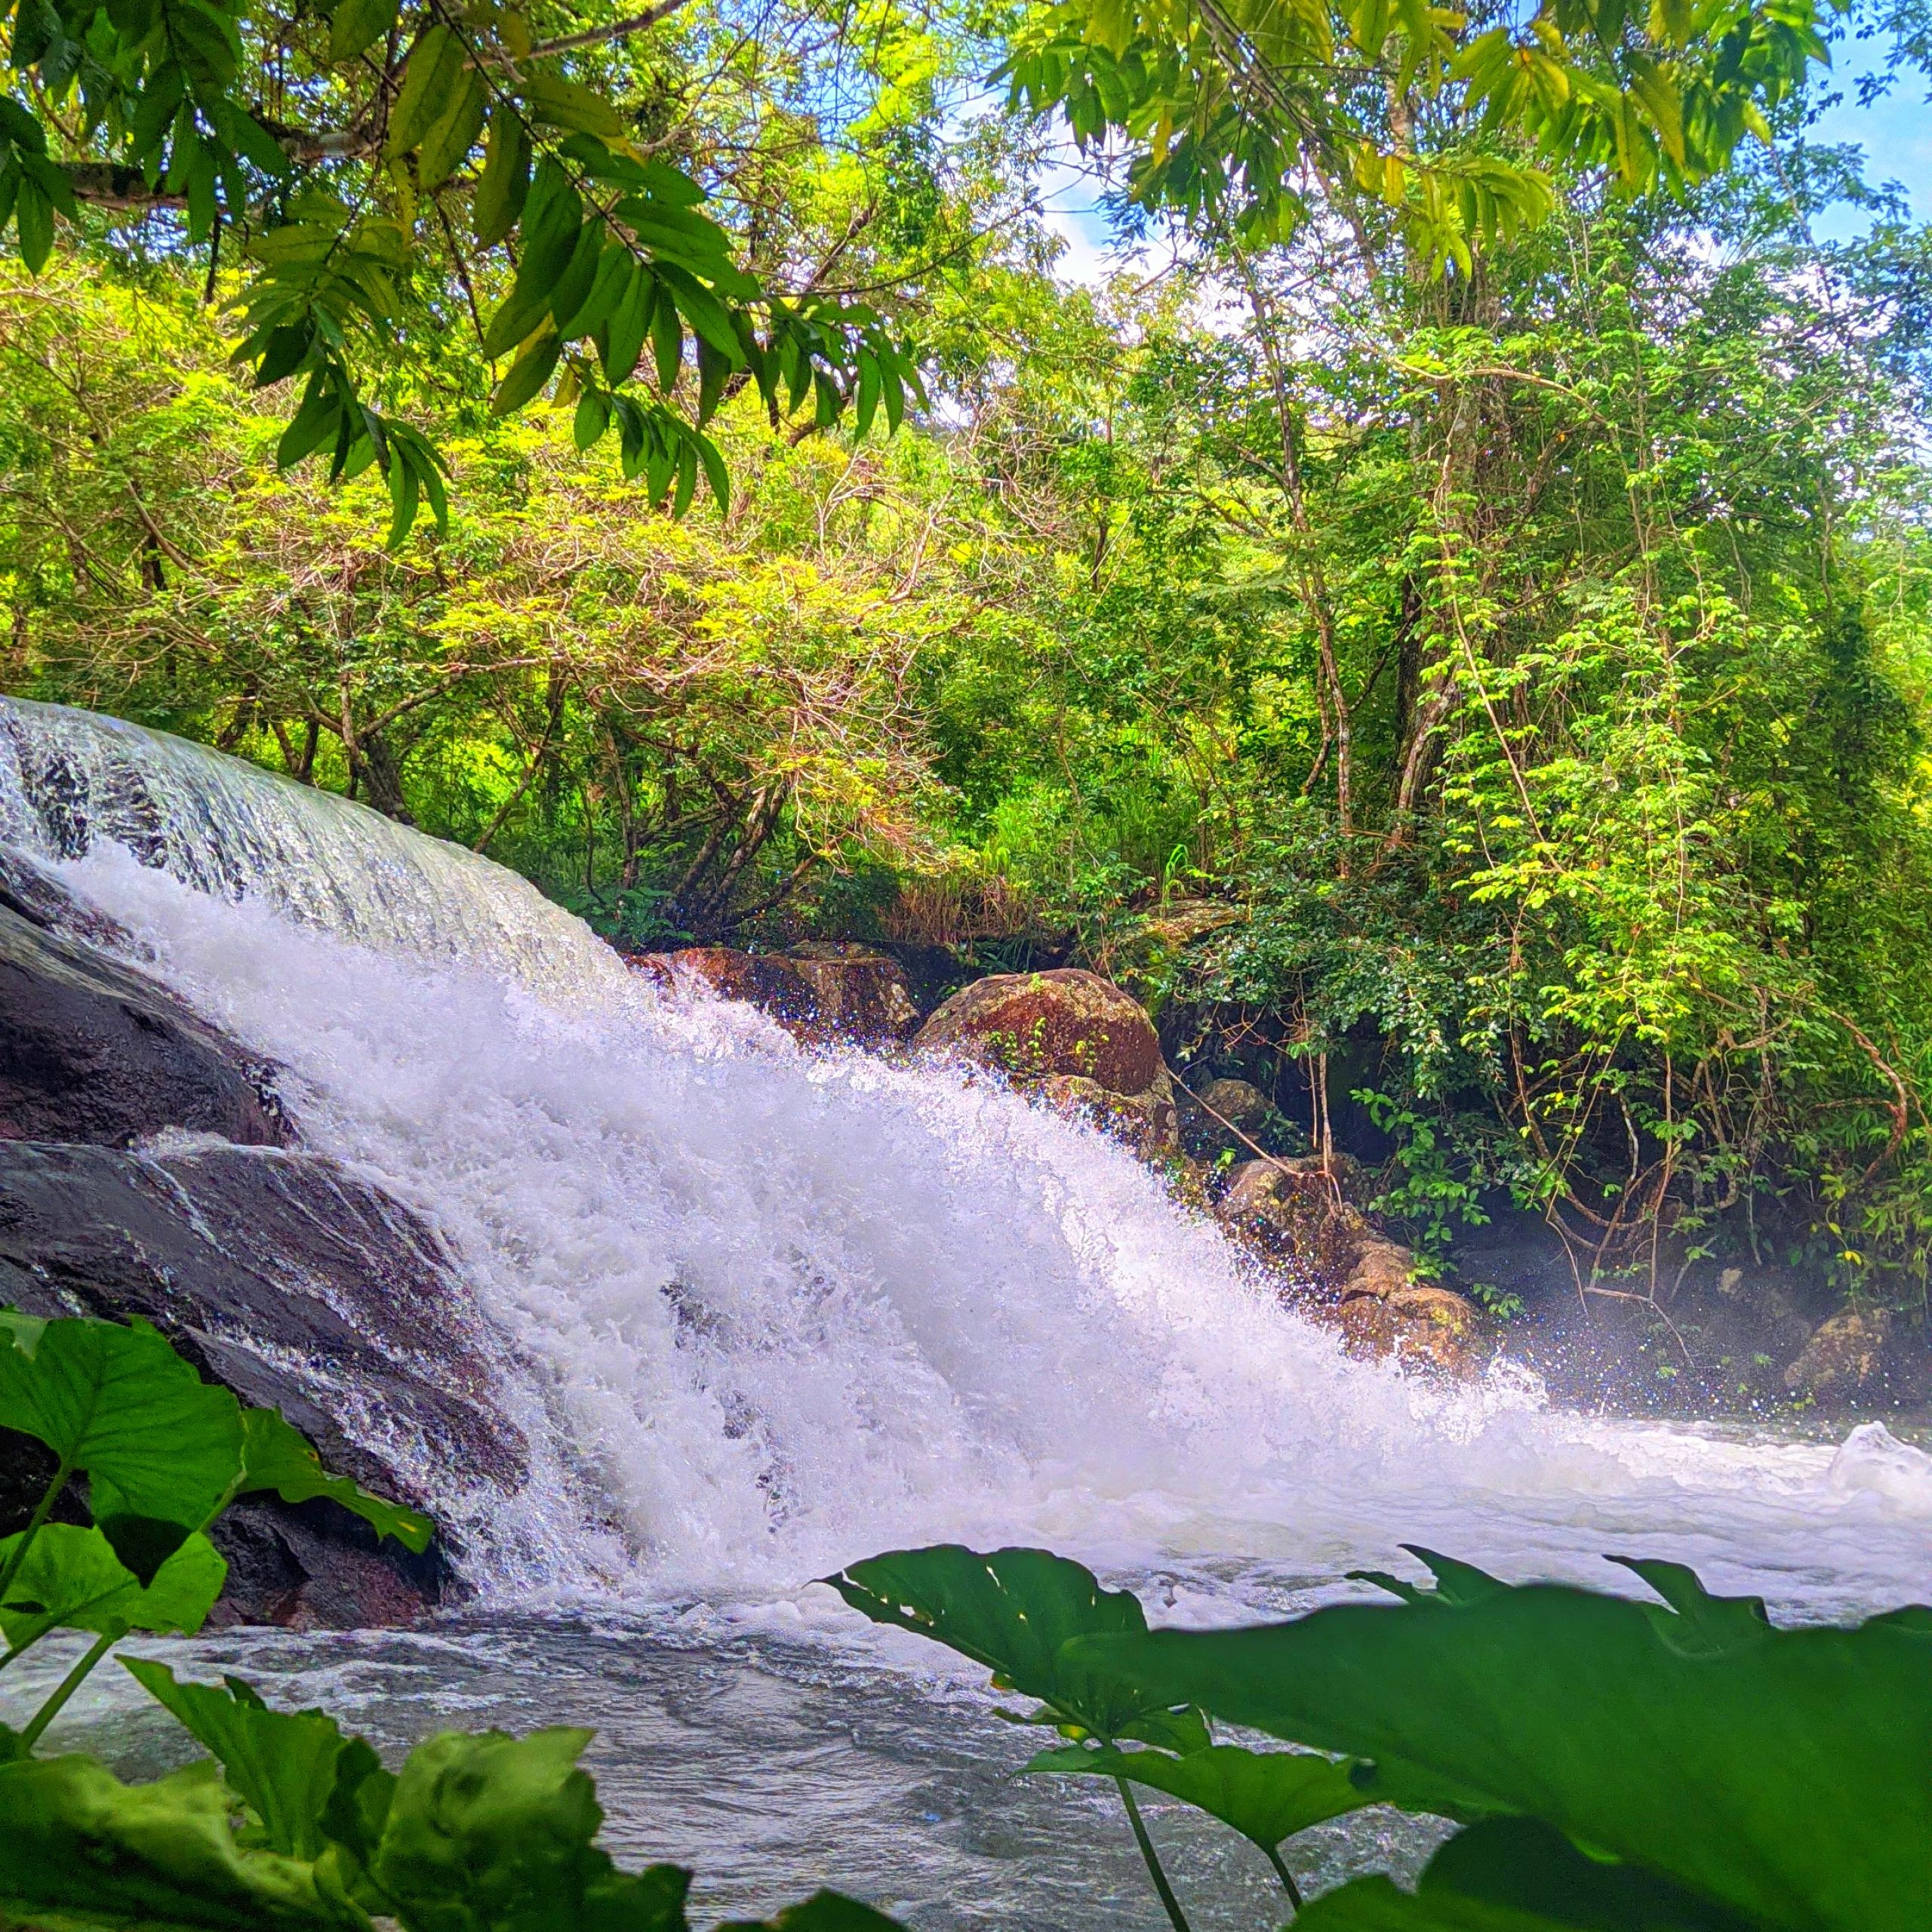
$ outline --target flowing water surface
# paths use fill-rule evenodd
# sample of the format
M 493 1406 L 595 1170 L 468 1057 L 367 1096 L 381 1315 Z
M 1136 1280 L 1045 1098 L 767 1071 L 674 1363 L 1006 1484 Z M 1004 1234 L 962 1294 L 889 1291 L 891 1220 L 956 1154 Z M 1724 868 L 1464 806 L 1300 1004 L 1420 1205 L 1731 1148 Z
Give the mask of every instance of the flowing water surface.
M 1350 1567 L 1399 1564 L 1402 1543 L 1437 1546 L 1505 1574 L 1629 1584 L 1604 1552 L 1669 1555 L 1792 1617 L 1838 1616 L 1927 1596 L 1932 1561 L 1932 1459 L 1870 1424 L 1835 1443 L 1561 1414 L 1506 1364 L 1475 1389 L 1444 1392 L 1348 1361 L 1247 1275 L 1212 1226 L 1180 1210 L 1124 1151 L 980 1078 L 850 1052 L 808 1053 L 749 1008 L 663 993 L 521 880 L 487 861 L 197 747 L 75 712 L 0 703 L 0 831 L 114 915 L 198 1009 L 275 1061 L 304 1145 L 339 1155 L 435 1220 L 521 1360 L 500 1398 L 537 1449 L 531 1484 L 507 1501 L 446 1470 L 422 1472 L 478 1595 L 457 1618 L 426 1633 L 210 1638 L 195 1654 L 329 1706 L 393 1743 L 445 1724 L 585 1722 L 617 1847 L 699 1863 L 705 1903 L 737 1910 L 832 1878 L 928 1925 L 1157 1924 L 1104 1798 L 1010 1776 L 1032 1746 L 931 1647 L 866 1626 L 811 1579 L 879 1549 L 937 1540 L 1048 1543 L 1142 1591 L 1157 1621 L 1233 1621 L 1345 1592 Z M 1170 1814 L 1161 1822 L 1209 1924 L 1266 1923 L 1272 1878 L 1247 1849 Z M 110 1682 L 76 1702 L 66 1734 L 130 1764 L 176 1748 L 165 1724 Z M 1306 1863 L 1321 1883 L 1426 1836 L 1374 1817 L 1313 1835 Z

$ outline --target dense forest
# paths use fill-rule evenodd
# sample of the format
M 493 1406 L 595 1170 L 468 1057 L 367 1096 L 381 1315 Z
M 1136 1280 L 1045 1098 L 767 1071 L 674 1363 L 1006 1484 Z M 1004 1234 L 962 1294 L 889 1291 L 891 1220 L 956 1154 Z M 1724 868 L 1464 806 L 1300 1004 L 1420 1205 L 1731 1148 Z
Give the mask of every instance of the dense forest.
M 393 4 L 227 14 L 217 0 L 20 5 L 1 117 L 0 205 L 17 245 L 0 285 L 0 592 L 8 605 L 4 688 L 165 727 L 349 796 L 512 865 L 627 947 L 851 938 L 945 949 L 971 967 L 1091 964 L 1164 1010 L 1183 1066 L 1266 1066 L 1318 1140 L 1350 1106 L 1382 1136 L 1386 1204 L 1436 1251 L 1505 1198 L 1553 1220 L 1597 1278 L 1655 1284 L 1660 1257 L 1799 1263 L 1878 1303 L 1922 1309 L 1932 1249 L 1932 623 L 1925 388 L 1932 371 L 1932 236 L 1811 128 L 1831 93 L 1824 35 L 1871 38 L 1912 74 L 1925 35 L 1909 8 L 1815 20 L 1804 6 L 1495 8 L 1094 5 L 923 9 L 895 0 L 663 0 L 644 14 L 481 5 L 399 26 Z M 1043 199 L 1074 159 L 1122 245 L 1110 277 L 1073 281 Z

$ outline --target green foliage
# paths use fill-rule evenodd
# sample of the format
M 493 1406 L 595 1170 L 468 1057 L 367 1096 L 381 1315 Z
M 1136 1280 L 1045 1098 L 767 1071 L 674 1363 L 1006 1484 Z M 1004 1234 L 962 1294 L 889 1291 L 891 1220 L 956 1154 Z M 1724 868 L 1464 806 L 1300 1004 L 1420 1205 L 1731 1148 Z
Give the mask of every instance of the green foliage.
M 1189 1804 L 1229 1826 L 1271 1857 L 1284 1840 L 1312 1826 L 1377 1801 L 1352 1781 L 1349 1767 L 1313 1754 L 1257 1752 L 1223 1743 L 1174 1756 L 1158 1750 L 1128 1752 L 1074 1746 L 1038 1754 L 1025 1768 L 1029 1771 L 1124 1777 Z
M 59 1458 L 57 1487 L 76 1472 L 89 1478 L 97 1520 L 131 1515 L 196 1529 L 218 1511 L 231 1490 L 241 1461 L 242 1438 L 238 1406 L 228 1392 L 206 1385 L 150 1324 L 138 1320 L 129 1325 L 88 1321 L 42 1321 L 0 1311 L 0 1425 L 32 1435 L 46 1444 Z M 17 1569 L 17 1557 L 0 1570 L 2 1577 Z
M 983 1555 L 958 1546 L 940 1546 L 867 1559 L 826 1580 L 852 1607 L 874 1620 L 927 1635 L 989 1669 L 997 1686 L 1038 1700 L 1043 1709 L 1025 1721 L 1050 1724 L 1108 1743 L 1128 1737 L 1185 1749 L 1207 1745 L 1207 1734 L 1194 1712 L 1128 1695 L 1117 1675 L 1092 1678 L 1066 1660 L 1065 1647 L 1075 1635 L 1145 1632 L 1145 1617 L 1138 1600 L 1127 1592 L 1106 1592 L 1084 1567 L 1044 1551 L 1011 1548 Z
M 418 1554 L 428 1548 L 434 1527 L 425 1515 L 372 1495 L 348 1478 L 328 1475 L 312 1446 L 275 1410 L 251 1409 L 243 1411 L 242 1474 L 237 1494 L 271 1491 L 292 1504 L 325 1497 L 368 1522 L 380 1536 L 392 1537 Z
M 1381 1878 L 1355 1881 L 1308 1908 L 1310 1925 L 1471 1932 L 1549 1932 L 1559 1927 L 1709 1932 L 1916 1924 L 1932 1826 L 1923 1746 L 1932 1708 L 1925 1612 L 1900 1611 L 1850 1629 L 1774 1627 L 1757 1600 L 1712 1598 L 1684 1565 L 1618 1558 L 1664 1599 L 1651 1604 L 1563 1586 L 1509 1586 L 1467 1564 L 1423 1551 L 1435 1586 L 1369 1577 L 1403 1600 L 1398 1606 L 1337 1605 L 1284 1623 L 1221 1632 L 1132 1629 L 1068 1635 L 1047 1664 L 1043 1647 L 1063 1626 L 1067 1578 L 1042 1552 L 999 1556 L 1004 1627 L 1024 1627 L 1042 1613 L 1029 1669 L 1111 1687 L 1090 1696 L 1189 1708 L 1346 1760 L 1221 1747 L 1177 1755 L 1081 1747 L 1044 1753 L 1029 1769 L 1097 1773 L 1152 1785 L 1221 1818 L 1270 1855 L 1292 1833 L 1359 1805 L 1384 1803 L 1465 1820 L 1409 1895 Z M 977 1654 L 992 1647 L 898 1599 L 966 1574 L 968 1552 L 898 1552 L 857 1566 L 897 1586 L 847 1598 L 872 1614 Z M 1170 1915 L 1183 1922 L 1150 1854 Z
M 40 1320 L 0 1308 L 0 1425 L 37 1438 L 54 1453 L 57 1465 L 23 1528 L 0 1543 L 0 1669 L 59 1628 L 92 1632 L 97 1641 L 35 1712 L 24 1732 L 5 1740 L 17 1755 L 29 1749 L 112 1644 L 131 1631 L 192 1633 L 201 1629 L 225 1583 L 227 1564 L 205 1533 L 238 1493 L 272 1489 L 293 1502 L 326 1494 L 416 1550 L 427 1547 L 427 1520 L 323 1474 L 311 1448 L 275 1411 L 242 1411 L 229 1391 L 205 1383 L 152 1324 L 82 1319 Z M 222 1718 L 235 1734 L 297 1723 L 218 1710 L 219 1695 L 180 1689 L 165 1698 L 193 1730 Z M 91 1524 L 51 1521 L 51 1514 L 76 1476 L 85 1478 Z M 298 1849 L 285 1827 L 294 1814 L 258 1780 L 255 1788 L 273 1817 L 275 1849 Z M 114 1806 L 101 1786 L 82 1780 L 74 1803 Z M 136 1802 L 128 1829 L 147 1815 Z
M 379 468 L 393 504 L 389 546 L 406 538 L 424 502 L 447 534 L 446 460 L 420 430 L 368 400 L 369 374 L 423 331 L 436 283 L 470 303 L 485 261 L 465 257 L 453 225 L 464 201 L 480 257 L 500 251 L 516 261 L 515 280 L 484 334 L 486 355 L 518 355 L 497 389 L 494 410 L 511 414 L 532 401 L 563 363 L 569 393 L 596 395 L 592 434 L 617 426 L 624 470 L 681 515 L 701 475 L 722 507 L 728 493 L 721 457 L 702 429 L 727 379 L 750 380 L 775 415 L 810 395 L 821 427 L 856 406 L 863 435 L 882 398 L 894 428 L 921 383 L 912 352 L 874 306 L 815 289 L 794 294 L 739 267 L 734 238 L 699 209 L 706 192 L 639 133 L 648 76 L 578 53 L 640 30 L 637 23 L 537 40 L 521 13 L 493 9 L 458 20 L 435 5 L 344 0 L 327 17 L 232 0 L 140 0 L 103 10 L 88 0 L 8 0 L 19 95 L 0 95 L 0 232 L 11 215 L 23 260 L 37 275 L 50 256 L 56 210 L 79 228 L 85 203 L 180 208 L 189 247 L 208 250 L 211 278 L 225 236 L 253 272 L 226 304 L 242 323 L 234 355 L 260 389 L 300 383 L 300 401 L 275 453 L 282 467 L 325 454 L 331 481 Z M 629 390 L 645 330 L 657 340 L 655 398 Z M 687 334 L 697 344 L 696 401 L 677 397 Z

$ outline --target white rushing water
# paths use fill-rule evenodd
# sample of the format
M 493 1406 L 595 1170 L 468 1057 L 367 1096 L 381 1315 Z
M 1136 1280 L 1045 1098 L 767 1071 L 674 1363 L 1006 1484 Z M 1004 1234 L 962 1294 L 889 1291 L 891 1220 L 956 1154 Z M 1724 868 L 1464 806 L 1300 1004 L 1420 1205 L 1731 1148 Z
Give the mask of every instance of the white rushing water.
M 303 1143 L 347 1159 L 433 1217 L 454 1242 L 485 1308 L 520 1344 L 529 1367 L 503 1398 L 543 1450 L 530 1492 L 482 1513 L 454 1472 L 448 1507 L 469 1534 L 475 1582 L 498 1603 L 707 1601 L 838 1626 L 811 1577 L 873 1551 L 914 1541 L 1041 1542 L 1160 1584 L 1170 1616 L 1221 1617 L 1420 1541 L 1515 1576 L 1565 1574 L 1613 1585 L 1603 1551 L 1672 1555 L 1804 1615 L 1924 1598 L 1932 1527 L 1932 1460 L 1869 1427 L 1839 1447 L 1550 1414 L 1519 1374 L 1451 1394 L 1352 1362 L 1246 1276 L 1213 1228 L 1181 1211 L 1121 1149 L 982 1080 L 854 1054 L 808 1054 L 749 1008 L 663 996 L 572 919 L 503 869 L 215 754 L 81 713 L 0 703 L 0 835 L 48 860 L 152 949 L 158 970 L 210 1017 L 280 1063 Z

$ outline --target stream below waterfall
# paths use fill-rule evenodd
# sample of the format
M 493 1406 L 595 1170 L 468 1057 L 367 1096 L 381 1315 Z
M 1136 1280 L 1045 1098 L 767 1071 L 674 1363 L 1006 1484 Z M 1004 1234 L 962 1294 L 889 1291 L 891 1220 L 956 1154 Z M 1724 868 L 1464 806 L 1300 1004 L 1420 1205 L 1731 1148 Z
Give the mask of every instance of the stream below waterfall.
M 1475 1387 L 1447 1392 L 1346 1360 L 1329 1336 L 1297 1320 L 1121 1148 L 984 1080 L 851 1052 L 808 1053 L 751 1009 L 663 994 L 520 879 L 486 861 L 208 751 L 83 714 L 0 701 L 0 836 L 51 864 L 150 949 L 154 969 L 211 1020 L 273 1061 L 303 1146 L 337 1155 L 434 1220 L 518 1362 L 499 1399 L 533 1445 L 530 1483 L 508 1498 L 443 1468 L 420 1471 L 477 1595 L 457 1615 L 418 1633 L 232 1632 L 166 1651 L 195 1671 L 233 1669 L 397 1745 L 444 1724 L 586 1723 L 614 1850 L 695 1863 L 703 1907 L 746 1909 L 833 1880 L 921 1925 L 1151 1926 L 1161 1921 L 1108 1798 L 1010 1775 L 1031 1750 L 971 1673 L 916 1640 L 866 1626 L 810 1580 L 866 1554 L 917 1542 L 1044 1543 L 1141 1590 L 1155 1621 L 1229 1622 L 1348 1591 L 1350 1567 L 1398 1565 L 1403 1543 L 1438 1547 L 1504 1574 L 1629 1584 L 1604 1552 L 1667 1555 L 1801 1618 L 1924 1600 L 1932 1581 L 1932 1457 L 1873 1423 L 1835 1441 L 1562 1414 L 1506 1364 Z M 1204 1925 L 1265 1923 L 1274 1880 L 1241 1843 L 1163 1810 L 1155 1823 Z M 54 1734 L 126 1767 L 164 1761 L 179 1736 L 112 1671 L 100 1672 Z M 1420 1857 L 1426 1829 L 1373 1814 L 1310 1834 L 1302 1857 L 1318 1886 L 1376 1863 L 1384 1833 Z M 54 1644 L 0 1699 L 8 1717 L 64 1659 Z

